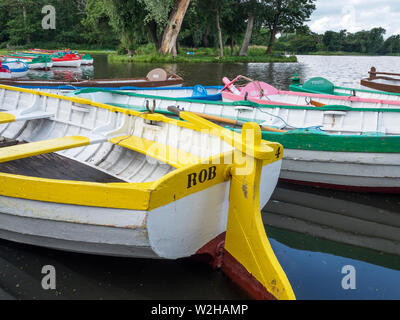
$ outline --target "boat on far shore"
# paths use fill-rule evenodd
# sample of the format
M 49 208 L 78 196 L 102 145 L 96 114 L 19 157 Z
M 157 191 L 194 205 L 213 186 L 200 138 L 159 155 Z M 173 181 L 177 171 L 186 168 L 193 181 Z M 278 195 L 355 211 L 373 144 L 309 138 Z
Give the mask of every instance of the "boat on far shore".
M 0 84 L 5 85 L 28 89 L 45 90 L 74 90 L 93 87 L 94 88 L 106 88 L 123 90 L 130 87 L 140 88 L 155 87 L 181 87 L 183 83 L 183 79 L 179 76 L 175 74 L 168 74 L 164 69 L 154 69 L 144 78 L 109 79 L 74 80 L 66 81 L 35 79 L 25 79 L 21 80 L 7 79 L 1 79 Z
M 12 80 L 16 78 L 21 78 L 26 76 L 28 74 L 29 68 L 27 64 L 21 61 L 13 61 L 11 62 L 0 62 L 0 83 L 3 81 L 10 82 L 15 81 L 19 81 L 17 80 Z
M 361 85 L 370 88 L 387 92 L 396 93 L 400 93 L 400 74 L 396 73 L 378 72 L 373 66 L 369 72 L 370 76 L 361 80 Z

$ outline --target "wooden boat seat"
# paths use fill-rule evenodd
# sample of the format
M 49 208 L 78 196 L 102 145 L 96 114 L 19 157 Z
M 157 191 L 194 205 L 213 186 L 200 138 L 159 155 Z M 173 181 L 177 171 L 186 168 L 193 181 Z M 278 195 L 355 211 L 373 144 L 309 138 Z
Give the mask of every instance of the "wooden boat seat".
M 55 115 L 52 113 L 45 112 L 39 111 L 35 111 L 29 113 L 23 114 L 16 112 L 0 112 L 0 124 L 11 123 L 11 122 L 32 120 L 49 118 Z
M 59 138 L 24 144 L 20 144 L 13 146 L 8 147 L 0 148 L 0 163 L 8 162 L 19 159 L 28 158 L 34 156 L 55 152 L 72 148 L 80 147 L 85 146 L 90 144 L 90 139 L 86 137 L 78 136 L 67 137 Z
M 131 136 L 121 136 L 110 140 L 111 143 L 118 145 L 125 148 L 145 154 L 150 157 L 154 158 L 158 160 L 166 163 L 175 168 L 179 168 L 190 163 L 197 163 L 203 160 L 199 157 L 194 155 L 176 148 L 142 138 Z M 185 162 L 180 162 L 181 159 Z

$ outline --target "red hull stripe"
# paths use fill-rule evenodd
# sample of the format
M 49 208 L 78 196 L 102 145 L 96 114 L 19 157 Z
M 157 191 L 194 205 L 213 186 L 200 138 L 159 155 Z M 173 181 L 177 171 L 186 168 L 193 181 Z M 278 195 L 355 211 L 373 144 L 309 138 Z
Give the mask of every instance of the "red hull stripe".
M 214 268 L 222 269 L 226 276 L 227 276 L 253 299 L 258 300 L 277 300 L 272 294 L 268 292 L 262 284 L 256 279 L 228 252 L 224 249 L 225 237 L 225 232 L 207 244 L 197 252 L 194 258 L 209 264 Z

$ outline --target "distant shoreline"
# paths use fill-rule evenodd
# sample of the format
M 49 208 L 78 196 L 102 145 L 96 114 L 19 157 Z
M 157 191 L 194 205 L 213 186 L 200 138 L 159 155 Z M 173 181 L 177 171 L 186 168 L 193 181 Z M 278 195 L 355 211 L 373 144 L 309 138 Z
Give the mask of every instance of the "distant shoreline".
M 161 55 L 141 55 L 129 57 L 130 56 L 125 55 L 109 54 L 108 58 L 110 62 L 123 62 L 130 63 L 134 62 L 139 63 L 297 63 L 298 61 L 296 56 L 291 56 L 291 57 L 271 55 L 257 56 L 227 56 L 223 57 L 209 56 L 188 56 L 178 55 L 175 59 L 171 56 Z
M 384 55 L 378 54 L 369 54 L 353 52 L 340 52 L 342 51 L 336 52 L 331 52 L 319 51 L 321 52 L 302 53 L 297 55 L 319 56 L 356 56 L 375 57 L 383 56 L 387 57 L 394 56 L 392 57 L 400 56 L 400 54 L 388 54 Z

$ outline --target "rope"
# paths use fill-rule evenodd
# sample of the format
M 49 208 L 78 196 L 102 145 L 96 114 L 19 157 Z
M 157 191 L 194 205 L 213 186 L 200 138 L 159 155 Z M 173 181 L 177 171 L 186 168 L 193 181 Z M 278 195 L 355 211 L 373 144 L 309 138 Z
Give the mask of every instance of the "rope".
M 277 118 L 282 121 L 284 125 L 288 128 L 290 128 L 293 130 L 307 130 L 314 129 L 323 131 L 321 128 L 324 126 L 314 126 L 302 128 L 297 128 L 299 127 L 292 126 L 285 121 L 282 117 L 272 114 L 264 110 L 259 106 L 255 106 L 255 108 L 259 110 L 259 111 L 263 113 L 271 116 Z

